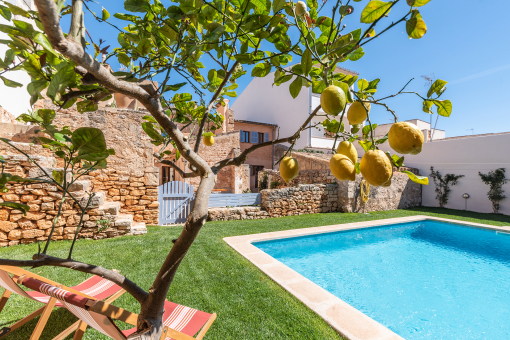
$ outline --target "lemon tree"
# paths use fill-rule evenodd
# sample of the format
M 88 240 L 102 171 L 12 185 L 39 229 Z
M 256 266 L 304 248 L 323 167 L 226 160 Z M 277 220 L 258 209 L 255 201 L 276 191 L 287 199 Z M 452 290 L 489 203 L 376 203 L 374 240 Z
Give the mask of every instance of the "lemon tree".
M 95 1 L 33 0 L 37 10 L 20 8 L 9 1 L 0 0 L 0 14 L 7 23 L 0 25 L 0 31 L 7 35 L 0 41 L 8 50 L 0 58 L 0 79 L 8 87 L 23 87 L 10 76 L 11 71 L 25 72 L 31 80 L 26 89 L 31 97 L 29 106 L 44 97 L 63 110 L 74 106 L 80 112 L 96 112 L 99 103 L 118 93 L 135 99 L 148 111 L 141 126 L 157 149 L 154 154 L 158 162 L 173 168 L 183 179 L 196 178 L 199 182 L 194 205 L 180 236 L 176 239 L 160 267 L 150 290 L 146 291 L 134 282 L 115 272 L 102 269 L 101 275 L 121 286 L 140 303 L 139 329 L 129 338 L 160 339 L 162 330 L 163 302 L 178 268 L 206 221 L 209 198 L 219 172 L 227 167 L 242 165 L 252 151 L 280 143 L 287 143 L 291 146 L 280 162 L 286 182 L 296 177 L 299 171 L 298 161 L 288 155 L 305 128 L 322 128 L 335 137 L 334 154 L 338 142 L 359 143 L 370 156 L 361 163 L 341 147 L 332 161 L 332 168 L 339 177 L 352 179 L 352 173 L 362 171 L 374 183 L 382 185 L 388 173 L 387 163 L 377 148 L 390 137 L 375 138 L 371 115 L 376 106 L 384 107 L 397 121 L 397 114 L 387 105 L 386 100 L 399 95 L 410 94 L 420 96 L 424 113 L 450 116 L 453 103 L 442 98 L 447 83 L 438 79 L 425 95 L 403 89 L 391 96 L 377 97 L 380 79 L 368 80 L 336 71 L 343 62 L 360 60 L 368 51 L 367 44 L 394 28 L 404 29 L 408 37 L 419 40 L 427 31 L 426 18 L 419 12 L 428 1 L 332 1 L 332 7 L 318 1 L 203 0 L 197 1 L 124 0 L 123 12 L 109 13 L 111 1 L 99 0 Z M 236 98 L 239 79 L 250 77 L 273 77 L 274 86 L 287 86 L 291 96 L 296 99 L 303 89 L 311 88 L 313 92 L 324 95 L 323 106 L 316 106 L 293 134 L 253 145 L 214 164 L 207 163 L 200 155 L 200 148 L 212 144 L 214 131 L 222 127 L 224 118 L 217 109 L 229 98 Z M 0 264 L 27 266 L 47 266 L 64 263 L 71 270 L 76 270 L 76 262 L 38 253 L 35 260 L 19 262 L 0 260 Z M 349 106 L 364 120 L 351 126 L 344 126 L 343 119 Z M 403 156 L 393 155 L 388 160 L 396 167 L 403 166 Z M 82 271 L 89 272 L 100 266 L 83 264 Z M 107 31 L 117 37 L 105 43 L 104 35 Z M 186 166 L 182 168 L 174 161 L 184 157 Z M 70 29 L 64 34 L 60 23 L 62 19 Z M 92 20 L 98 22 L 98 28 L 87 26 Z M 426 182 L 410 173 L 411 180 Z M 321 117 L 321 123 L 311 124 L 315 117 Z

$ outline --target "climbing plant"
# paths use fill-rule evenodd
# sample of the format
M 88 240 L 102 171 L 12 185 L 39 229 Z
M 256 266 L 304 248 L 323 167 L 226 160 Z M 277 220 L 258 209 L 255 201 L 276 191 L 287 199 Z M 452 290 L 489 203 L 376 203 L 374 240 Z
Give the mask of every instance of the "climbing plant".
M 435 185 L 436 198 L 439 203 L 439 205 L 442 209 L 447 203 L 449 198 L 448 198 L 450 191 L 450 186 L 454 186 L 458 183 L 458 179 L 459 179 L 465 176 L 463 175 L 447 174 L 443 177 L 439 171 L 435 171 L 432 165 L 430 169 L 431 171 L 430 176 L 432 177 Z
M 506 198 L 504 191 L 502 187 L 508 180 L 505 176 L 505 168 L 500 168 L 485 174 L 479 172 L 479 175 L 482 181 L 487 185 L 489 185 L 489 190 L 487 194 L 488 198 L 492 203 L 494 213 L 499 213 L 500 207 L 500 201 Z

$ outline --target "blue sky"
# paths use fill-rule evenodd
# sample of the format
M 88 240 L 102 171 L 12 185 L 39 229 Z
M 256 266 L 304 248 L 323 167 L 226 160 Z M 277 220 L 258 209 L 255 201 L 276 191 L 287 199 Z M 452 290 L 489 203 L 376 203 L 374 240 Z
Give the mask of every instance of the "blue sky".
M 400 24 L 379 38 L 364 46 L 366 56 L 355 62 L 349 61 L 339 65 L 358 72 L 360 76 L 369 80 L 380 78 L 379 95 L 384 96 L 398 92 L 408 80 L 415 78 L 407 89 L 425 94 L 428 88 L 421 76 L 433 74 L 437 78 L 450 82 L 447 91 L 443 94 L 442 99 L 450 99 L 453 104 L 453 112 L 449 118 L 440 117 L 436 128 L 446 130 L 446 136 L 502 132 L 510 130 L 509 107 L 502 103 L 510 86 L 508 80 L 510 76 L 510 46 L 507 35 L 510 30 L 510 21 L 507 16 L 510 11 L 510 0 L 433 0 L 428 4 L 420 9 L 429 31 L 421 40 L 410 40 L 405 32 L 405 23 Z M 391 100 L 387 103 L 398 113 L 400 121 L 414 118 L 430 121 L 430 115 L 421 111 L 421 100 L 416 96 L 408 94 Z M 107 40 L 107 45 L 117 46 L 117 32 L 104 24 L 98 24 L 90 15 L 86 17 L 86 25 L 95 40 L 102 38 Z M 368 25 L 358 23 L 362 8 L 368 1 L 364 0 L 355 4 L 355 12 L 346 19 L 346 32 Z M 376 33 L 393 20 L 402 17 L 409 7 L 402 0 L 390 14 L 390 17 L 376 27 Z M 383 109 L 375 108 L 371 114 L 373 123 L 381 124 L 390 122 L 391 115 Z M 116 12 L 125 12 L 122 1 L 102 2 L 112 15 Z M 249 73 L 237 83 L 239 95 L 251 80 Z M 328 0 L 323 14 L 330 13 L 334 0 Z M 99 14 L 101 8 L 89 2 L 92 8 Z M 112 17 L 122 27 L 126 25 Z M 434 124 L 437 115 L 432 116 Z M 166 6 L 170 1 L 162 1 Z M 170 83 L 178 83 L 178 79 Z

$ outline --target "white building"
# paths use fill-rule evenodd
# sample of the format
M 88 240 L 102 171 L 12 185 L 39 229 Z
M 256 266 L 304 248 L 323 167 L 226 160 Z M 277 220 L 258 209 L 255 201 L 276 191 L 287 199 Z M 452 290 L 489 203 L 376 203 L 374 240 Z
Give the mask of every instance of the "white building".
M 0 105 L 6 110 L 11 113 L 16 117 L 30 109 L 30 96 L 25 88 L 30 82 L 30 78 L 25 71 L 14 71 L 16 72 L 9 71 L 2 76 L 17 82 L 23 84 L 23 88 L 13 88 L 5 86 L 1 80 L 0 83 Z M 27 4 L 31 9 L 35 9 L 35 7 L 32 0 L 8 0 L 6 1 L 28 10 Z M 0 57 L 4 60 L 5 56 L 5 52 L 9 49 L 6 45 L 0 43 Z M 0 24 L 10 24 L 1 15 L 0 17 Z M 0 32 L 0 39 L 8 39 L 8 36 L 4 33 Z M 12 20 L 20 20 L 23 18 L 20 18 L 13 16 Z
M 274 72 L 270 72 L 267 76 L 262 78 L 258 77 L 254 78 L 246 88 L 240 95 L 231 107 L 235 111 L 236 119 L 264 123 L 268 123 L 278 125 L 280 134 L 276 137 L 282 138 L 290 136 L 295 133 L 306 120 L 311 113 L 320 103 L 320 95 L 312 93 L 312 88 L 303 87 L 296 99 L 292 98 L 289 91 L 289 87 L 291 80 L 279 86 L 273 85 L 274 79 Z M 319 129 L 313 128 L 304 130 L 295 145 L 295 149 L 311 148 L 326 151 L 331 150 L 335 139 L 326 136 L 322 127 Z M 352 75 L 356 75 L 356 73 L 342 68 L 337 68 L 336 72 Z M 323 116 L 313 118 L 311 126 L 321 122 L 326 118 Z M 349 125 L 346 117 L 344 117 L 344 126 L 348 127 Z M 325 114 L 321 109 L 318 114 Z

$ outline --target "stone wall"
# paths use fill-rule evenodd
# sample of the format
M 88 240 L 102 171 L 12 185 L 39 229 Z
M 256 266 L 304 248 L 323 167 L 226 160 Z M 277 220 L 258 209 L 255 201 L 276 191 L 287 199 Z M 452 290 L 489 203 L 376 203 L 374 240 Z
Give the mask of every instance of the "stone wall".
M 7 201 L 28 204 L 31 210 L 25 216 L 21 212 L 7 208 L 0 209 L 0 246 L 7 246 L 30 243 L 47 240 L 52 226 L 52 222 L 57 214 L 58 205 L 62 198 L 62 193 L 56 186 L 46 183 L 36 184 L 8 186 L 10 190 L 6 193 L 0 193 L 0 202 Z M 89 238 L 98 239 L 123 235 L 131 232 L 131 224 L 132 220 L 119 214 L 120 204 L 105 202 L 105 193 L 99 193 L 93 199 L 90 208 L 84 216 L 84 225 L 79 234 L 79 238 Z M 79 209 L 69 197 L 62 206 L 62 214 L 57 223 L 52 240 L 73 239 L 79 222 Z M 5 171 L 9 173 L 25 177 L 33 177 L 42 175 L 41 170 L 22 155 L 3 155 L 6 160 Z M 71 188 L 74 196 L 80 200 L 88 199 L 87 192 L 91 185 L 90 181 L 75 182 Z M 47 173 L 56 160 L 48 157 L 35 155 L 30 158 L 36 160 Z M 109 221 L 102 227 L 98 226 L 98 220 Z
M 235 208 L 213 208 L 209 209 L 209 213 L 208 218 L 209 221 L 222 221 L 235 220 L 258 219 L 264 219 L 270 217 L 267 211 L 260 207 L 237 207 Z

